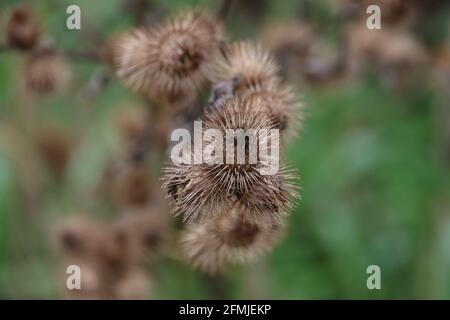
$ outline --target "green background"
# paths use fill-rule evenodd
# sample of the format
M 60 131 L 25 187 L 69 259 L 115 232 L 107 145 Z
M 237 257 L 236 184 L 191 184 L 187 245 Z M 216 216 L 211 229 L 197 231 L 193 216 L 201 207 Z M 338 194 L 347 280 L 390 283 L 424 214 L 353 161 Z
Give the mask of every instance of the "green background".
M 444 155 L 442 117 L 449 114 L 449 99 L 445 92 L 437 90 L 424 78 L 420 86 L 413 91 L 400 95 L 389 90 L 373 75 L 369 74 L 344 85 L 297 88 L 305 104 L 307 115 L 304 128 L 299 138 L 289 144 L 287 158 L 301 175 L 301 198 L 289 220 L 289 233 L 272 253 L 259 262 L 246 268 L 235 268 L 225 274 L 228 295 L 233 298 L 314 299 L 324 298 L 355 299 L 405 298 L 450 299 L 450 162 Z M 117 147 L 117 137 L 109 116 L 124 106 L 134 104 L 138 99 L 114 80 L 92 104 L 86 104 L 72 94 L 46 99 L 33 103 L 32 112 L 19 94 L 20 72 L 24 57 L 14 53 L 0 53 L 0 298 L 61 298 L 57 282 L 58 266 L 49 242 L 50 224 L 60 216 L 79 210 L 107 216 L 108 212 L 97 204 L 91 191 L 100 172 L 106 155 Z M 28 121 L 35 122 L 52 120 L 74 129 L 85 128 L 84 141 L 69 165 L 65 184 L 46 183 L 45 200 L 36 216 L 25 212 L 19 185 L 26 181 L 40 178 L 26 144 L 20 144 L 29 138 Z M 95 30 L 101 38 L 131 27 L 132 18 L 118 9 L 117 1 L 107 0 L 85 1 L 43 1 L 30 1 L 39 14 L 46 28 L 61 48 L 93 48 L 97 44 L 87 39 L 87 31 L 68 31 L 65 27 L 65 8 L 70 4 L 80 4 L 82 11 L 82 30 Z M 154 272 L 154 299 L 211 298 L 210 291 L 201 274 L 174 260 L 163 257 Z M 233 39 L 255 38 L 268 21 L 288 21 L 297 14 L 298 0 L 269 1 L 265 15 L 256 22 L 233 10 L 226 24 Z M 81 89 L 97 66 L 89 63 L 75 63 L 73 67 L 75 75 L 75 88 Z M 381 268 L 382 289 L 369 291 L 366 286 L 366 268 L 373 263 Z M 311 18 L 318 26 L 326 26 L 331 14 L 324 1 L 315 1 L 315 9 Z M 217 1 L 159 1 L 167 13 L 192 4 L 204 4 L 212 8 L 217 7 Z M 3 0 L 0 6 L 1 31 L 4 27 L 4 14 L 9 6 L 23 1 Z M 449 13 L 445 12 L 441 17 L 439 30 L 448 30 Z M 329 29 L 325 35 L 332 44 L 336 35 Z

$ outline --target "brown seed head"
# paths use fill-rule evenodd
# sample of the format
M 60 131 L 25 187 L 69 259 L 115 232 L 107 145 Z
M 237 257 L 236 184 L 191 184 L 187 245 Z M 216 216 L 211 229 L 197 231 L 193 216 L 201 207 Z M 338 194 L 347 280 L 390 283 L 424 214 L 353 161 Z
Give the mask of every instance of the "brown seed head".
M 273 81 L 278 81 L 276 76 L 278 69 L 273 59 L 267 51 L 260 45 L 249 42 L 238 42 L 230 45 L 224 49 L 223 56 L 215 62 L 212 72 L 210 76 L 213 82 L 217 83 L 223 81 L 227 81 L 238 76 L 239 82 L 236 88 L 237 93 L 242 92 L 250 88 L 257 86 L 264 86 Z
M 218 52 L 220 42 L 222 38 L 222 25 L 208 14 L 203 12 L 187 12 L 161 25 L 146 29 L 138 29 L 117 41 L 115 46 L 114 61 L 118 77 L 129 87 L 137 91 L 147 92 L 151 97 L 161 100 L 175 101 L 184 98 L 194 98 L 206 81 L 206 75 L 212 59 Z
M 50 170 L 54 176 L 58 178 L 62 176 L 68 164 L 76 142 L 73 136 L 68 132 L 60 128 L 48 126 L 42 129 L 39 133 L 36 141 L 39 154 L 46 165 Z
M 23 6 L 18 6 L 11 11 L 6 27 L 6 38 L 7 44 L 11 47 L 23 50 L 29 50 L 33 48 L 37 42 L 40 34 L 40 30 L 39 25 L 36 18 L 34 14 L 29 7 Z
M 283 78 L 295 81 L 299 80 L 302 69 L 303 62 L 308 55 L 311 54 L 311 49 L 317 40 L 312 30 L 312 26 L 302 23 L 291 23 L 289 24 L 271 25 L 265 30 L 263 37 L 265 46 L 268 47 L 273 54 L 280 67 L 280 74 Z
M 226 212 L 216 219 L 211 220 L 204 224 L 195 224 L 189 225 L 182 236 L 182 245 L 187 259 L 193 266 L 198 268 L 205 272 L 212 273 L 216 273 L 220 271 L 228 264 L 239 264 L 248 263 L 271 250 L 281 237 L 283 233 L 283 224 L 274 224 L 266 220 L 261 223 L 248 222 L 244 217 L 246 214 L 244 209 L 238 205 L 225 208 Z
M 116 232 L 122 236 L 127 244 L 129 257 L 133 262 L 141 263 L 149 259 L 155 258 L 160 250 L 168 230 L 168 222 L 166 213 L 150 208 L 143 208 L 141 209 L 128 211 L 116 222 L 115 227 Z
M 258 86 L 250 89 L 241 95 L 244 104 L 249 104 L 253 112 L 266 114 L 270 122 L 271 126 L 280 130 L 280 134 L 284 137 L 292 138 L 297 134 L 303 120 L 303 106 L 296 98 L 293 90 L 290 86 L 282 85 L 274 81 L 263 87 Z
M 164 182 L 163 186 L 166 191 L 175 201 L 174 213 L 183 215 L 185 222 L 201 221 L 213 217 L 221 212 L 222 207 L 237 203 L 248 209 L 246 219 L 253 222 L 269 216 L 275 222 L 286 213 L 297 193 L 293 181 L 296 176 L 281 163 L 279 163 L 279 171 L 271 175 L 261 174 L 268 160 L 278 161 L 277 154 L 273 154 L 271 144 L 266 142 L 267 137 L 262 136 L 260 130 L 274 128 L 270 124 L 266 112 L 254 112 L 252 105 L 237 97 L 225 101 L 222 105 L 218 106 L 206 115 L 204 120 L 205 130 L 215 129 L 222 133 L 223 140 L 218 144 L 222 146 L 222 152 L 212 156 L 204 155 L 204 162 L 200 164 L 176 165 L 167 167 L 163 178 Z M 226 134 L 229 129 L 234 130 L 242 129 L 245 138 L 244 143 L 238 144 L 235 135 L 233 151 L 236 152 L 240 147 L 245 155 L 245 162 L 239 162 L 235 152 L 231 162 L 227 158 L 230 153 L 226 145 L 227 141 Z M 256 152 L 256 158 L 251 159 L 249 150 L 253 147 Z M 222 162 L 207 161 L 213 159 L 222 159 Z M 255 130 L 252 134 L 248 129 Z
M 44 49 L 34 52 L 28 59 L 25 69 L 25 80 L 26 88 L 32 93 L 40 95 L 44 95 L 52 93 L 57 93 L 66 88 L 71 79 L 71 72 L 69 66 L 62 55 L 52 49 Z
M 109 225 L 78 217 L 67 222 L 59 228 L 57 235 L 58 244 L 64 256 L 68 259 L 74 261 L 90 261 L 90 263 L 98 264 L 101 268 L 108 268 L 112 271 L 122 267 L 128 262 L 124 260 L 126 247 L 122 238 L 118 236 L 116 232 Z
M 143 165 L 131 165 L 127 168 L 124 168 L 124 171 L 119 173 L 114 182 L 117 198 L 122 206 L 134 208 L 145 207 L 152 200 L 154 186 L 152 184 L 152 179 L 147 168 Z
M 113 225 L 101 223 L 78 217 L 65 223 L 59 230 L 57 240 L 63 255 L 63 263 L 64 269 L 69 265 L 78 265 L 82 271 L 81 290 L 66 290 L 66 286 L 64 286 L 66 296 L 70 298 L 85 299 L 113 299 L 146 298 L 148 294 L 148 284 L 145 274 L 139 265 L 142 261 L 138 259 L 129 237 L 132 230 L 125 228 L 123 224 Z M 65 285 L 67 273 L 62 281 Z M 125 234 L 125 230 L 130 231 Z M 142 233 L 136 233 L 135 236 Z

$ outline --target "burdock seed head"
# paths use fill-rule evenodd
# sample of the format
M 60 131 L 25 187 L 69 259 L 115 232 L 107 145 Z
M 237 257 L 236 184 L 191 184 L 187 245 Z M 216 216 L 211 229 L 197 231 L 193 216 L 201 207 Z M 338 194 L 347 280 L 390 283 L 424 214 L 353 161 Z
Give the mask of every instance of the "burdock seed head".
M 155 187 L 152 182 L 153 181 L 149 171 L 144 165 L 140 164 L 137 165 L 133 165 L 126 168 L 115 177 L 117 178 L 113 181 L 115 194 L 119 205 L 126 208 L 141 208 L 147 206 L 152 199 Z
M 114 62 L 117 75 L 129 87 L 137 91 L 145 92 L 155 99 L 173 101 L 181 99 L 194 98 L 200 89 L 206 82 L 206 75 L 211 61 L 218 52 L 220 43 L 222 39 L 222 24 L 205 12 L 187 12 L 163 24 L 146 29 L 136 29 L 127 36 L 121 36 L 115 45 Z
M 129 261 L 125 261 L 126 253 L 126 245 L 113 229 L 109 225 L 84 218 L 77 217 L 60 226 L 57 231 L 57 244 L 65 258 L 72 262 L 81 261 L 87 261 L 104 267 L 113 268 L 122 267 Z
M 175 202 L 174 214 L 183 215 L 185 221 L 196 222 L 214 217 L 222 212 L 222 208 L 231 204 L 239 204 L 247 210 L 244 218 L 254 223 L 267 218 L 272 221 L 278 221 L 280 217 L 285 215 L 297 194 L 293 180 L 296 176 L 282 164 L 276 153 L 272 153 L 275 141 L 270 132 L 266 137 L 261 134 L 264 130 L 273 129 L 266 112 L 255 112 L 251 104 L 239 97 L 235 97 L 224 101 L 222 105 L 216 106 L 204 117 L 204 130 L 215 129 L 222 134 L 223 153 L 215 155 L 219 161 L 213 162 L 206 154 L 202 164 L 173 165 L 166 168 L 163 178 L 164 182 L 163 186 L 169 196 L 173 198 Z M 227 130 L 237 133 L 240 128 L 246 136 L 244 146 L 237 144 L 237 134 L 227 139 Z M 276 162 L 279 171 L 270 174 L 263 174 L 264 170 L 270 161 Z M 236 153 L 239 148 L 244 151 L 245 161 L 239 161 Z M 251 159 L 250 152 L 251 147 L 256 147 L 256 158 Z M 229 140 L 234 147 L 230 152 L 227 146 Z
M 155 258 L 161 247 L 168 231 L 168 223 L 167 214 L 157 208 L 152 208 L 148 207 L 139 209 L 129 210 L 123 214 L 119 220 L 114 225 L 115 232 L 122 237 L 127 246 L 130 260 L 140 263 Z
M 210 76 L 213 82 L 227 81 L 233 78 L 239 77 L 239 82 L 236 88 L 237 93 L 242 92 L 250 88 L 257 86 L 264 86 L 277 79 L 278 68 L 270 54 L 261 45 L 248 42 L 237 42 L 225 47 L 221 58 L 216 60 Z
M 11 11 L 6 27 L 6 38 L 7 44 L 11 47 L 23 50 L 28 50 L 33 48 L 37 42 L 40 34 L 40 28 L 36 18 L 34 14 L 29 7 L 25 6 L 18 6 Z
M 284 137 L 290 138 L 295 136 L 298 132 L 303 121 L 303 106 L 296 97 L 291 87 L 286 85 L 282 85 L 277 81 L 273 81 L 264 86 L 256 86 L 245 91 L 242 95 L 243 104 L 248 104 L 254 113 L 265 113 L 270 122 L 271 126 L 280 130 L 280 134 Z
M 238 205 L 228 207 L 223 209 L 225 213 L 216 219 L 211 220 L 203 224 L 198 224 L 188 225 L 182 236 L 182 244 L 186 258 L 193 266 L 209 273 L 216 273 L 222 270 L 228 264 L 241 264 L 248 263 L 254 260 L 258 257 L 270 251 L 279 240 L 283 233 L 283 224 L 275 224 L 266 220 L 259 223 L 250 222 L 245 219 L 246 209 Z
M 34 52 L 29 58 L 25 67 L 25 81 L 26 89 L 30 92 L 39 95 L 45 95 L 59 92 L 66 88 L 72 77 L 70 68 L 63 56 L 53 48 L 45 47 Z
M 62 178 L 70 160 L 77 143 L 76 138 L 69 132 L 59 127 L 48 125 L 50 126 L 43 127 L 38 133 L 36 139 L 36 145 L 39 155 L 51 173 L 56 178 Z

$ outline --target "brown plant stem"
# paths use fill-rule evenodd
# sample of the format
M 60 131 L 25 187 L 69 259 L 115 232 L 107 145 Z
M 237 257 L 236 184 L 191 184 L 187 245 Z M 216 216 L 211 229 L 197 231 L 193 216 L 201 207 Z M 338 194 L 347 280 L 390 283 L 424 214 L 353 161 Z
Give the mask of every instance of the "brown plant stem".
M 85 51 L 67 50 L 63 50 L 64 54 L 70 59 L 76 61 L 82 61 L 96 63 L 103 63 L 101 57 L 99 53 L 95 51 Z
M 96 51 L 80 51 L 68 49 L 64 50 L 62 50 L 63 54 L 70 59 L 76 61 L 85 61 L 94 63 L 98 63 L 102 64 L 103 62 L 101 58 L 101 55 Z M 27 50 L 25 51 L 17 49 L 13 47 L 11 47 L 6 44 L 4 44 L 0 43 L 0 53 L 9 53 L 20 52 L 29 53 L 33 51 L 31 50 Z

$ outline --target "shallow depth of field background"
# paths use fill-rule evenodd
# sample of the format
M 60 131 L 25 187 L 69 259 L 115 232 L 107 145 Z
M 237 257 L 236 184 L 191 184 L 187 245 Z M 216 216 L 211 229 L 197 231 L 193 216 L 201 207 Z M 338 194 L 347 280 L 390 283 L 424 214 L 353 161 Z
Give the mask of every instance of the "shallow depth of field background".
M 449 94 L 445 89 L 439 90 L 424 76 L 420 86 L 401 94 L 388 89 L 377 76 L 369 74 L 343 83 L 299 87 L 298 91 L 307 107 L 305 125 L 300 137 L 290 144 L 287 153 L 289 161 L 299 170 L 302 196 L 289 220 L 289 233 L 270 255 L 246 268 L 236 268 L 226 273 L 226 289 L 230 298 L 316 299 L 321 298 L 450 298 L 450 172 L 449 139 L 445 137 L 444 117 L 449 115 Z M 32 102 L 34 111 L 30 113 L 29 100 L 19 94 L 23 56 L 13 53 L 0 53 L 0 298 L 61 298 L 56 259 L 49 242 L 49 225 L 60 217 L 77 212 L 87 212 L 91 215 L 107 216 L 108 212 L 96 202 L 93 190 L 106 156 L 115 150 L 118 138 L 111 123 L 111 116 L 120 109 L 137 104 L 137 97 L 115 80 L 91 103 L 84 103 L 76 96 L 96 68 L 95 63 L 77 62 L 72 64 L 75 78 L 70 90 L 64 95 Z M 118 1 L 103 0 L 93 1 L 40 0 L 31 2 L 45 26 L 61 48 L 94 49 L 97 43 L 87 40 L 92 29 L 102 38 L 131 26 L 132 17 L 117 8 Z M 27 126 L 47 121 L 55 122 L 73 130 L 83 131 L 83 140 L 72 157 L 63 184 L 51 183 L 32 151 L 21 144 L 28 139 Z M 211 298 L 210 290 L 203 280 L 203 276 L 184 264 L 163 256 L 154 271 L 152 299 Z M 233 39 L 255 38 L 269 21 L 287 22 L 298 14 L 298 0 L 264 1 L 267 7 L 260 19 L 254 19 L 233 7 L 226 26 Z M 312 20 L 332 45 L 337 35 L 329 22 L 332 15 L 325 1 L 315 1 Z M 80 4 L 82 11 L 82 31 L 68 31 L 65 26 L 67 4 Z M 372 264 L 380 265 L 382 274 L 382 290 L 369 291 L 366 287 L 366 267 Z M 446 10 L 433 20 L 428 37 L 445 38 L 450 14 Z M 190 3 L 216 7 L 216 1 L 157 1 L 167 14 Z M 43 186 L 42 198 L 34 199 L 41 209 L 33 211 L 24 200 L 24 193 L 36 188 L 35 184 Z M 2 0 L 0 6 L 0 20 L 9 6 L 24 1 Z

